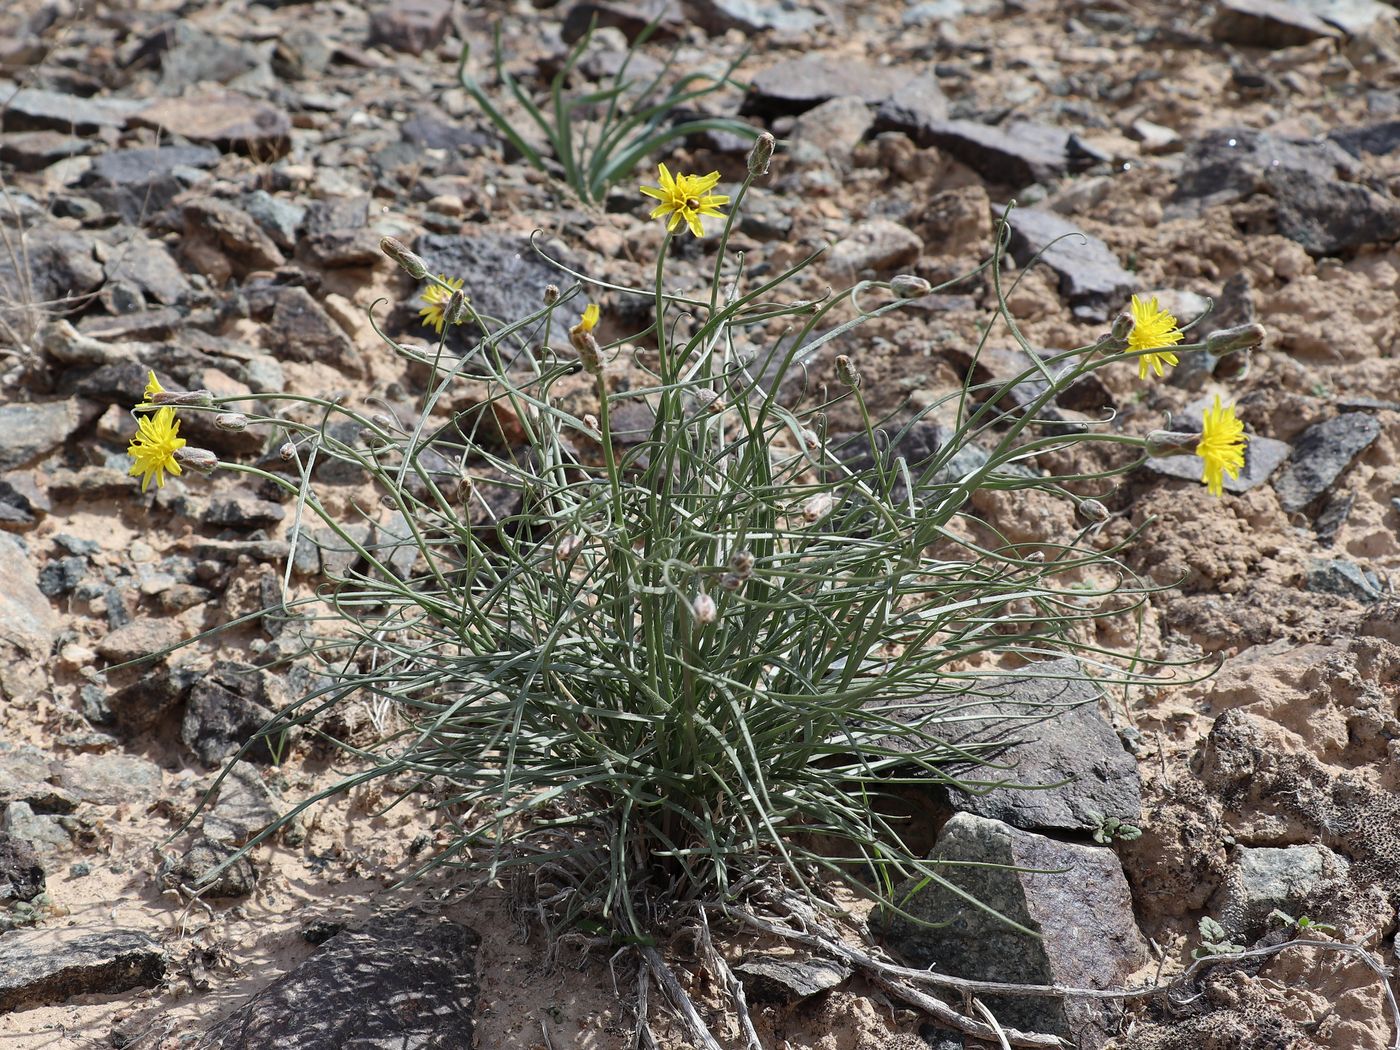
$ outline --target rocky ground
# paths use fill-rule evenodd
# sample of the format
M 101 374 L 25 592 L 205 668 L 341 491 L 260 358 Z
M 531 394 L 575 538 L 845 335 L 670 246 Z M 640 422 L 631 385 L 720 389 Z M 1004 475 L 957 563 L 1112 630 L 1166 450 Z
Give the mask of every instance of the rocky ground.
M 317 807 L 199 894 L 189 887 L 273 818 L 347 768 L 310 746 L 239 762 L 191 823 L 222 762 L 307 680 L 264 668 L 281 649 L 270 629 L 249 626 L 135 669 L 115 666 L 192 637 L 276 598 L 286 560 L 306 587 L 335 552 L 289 545 L 286 503 L 236 476 L 179 479 L 144 496 L 126 473 L 130 415 L 152 367 L 168 386 L 244 394 L 283 390 L 398 400 L 414 384 L 368 324 L 371 303 L 390 331 L 421 341 L 411 284 L 376 249 L 383 234 L 404 239 L 437 270 L 463 276 L 479 310 L 508 318 L 533 307 L 555 272 L 529 249 L 531 230 L 579 268 L 616 284 L 646 283 L 659 232 L 630 179 L 599 209 L 584 208 L 509 153 L 454 76 L 463 41 L 480 60 L 498 26 L 510 69 L 538 90 L 593 13 L 602 25 L 579 79 L 605 76 L 642 23 L 631 3 L 548 3 L 11 0 L 0 11 L 0 381 L 0 1037 L 7 1047 L 148 1046 L 343 1046 L 342 1022 L 380 1046 L 433 1030 L 449 1045 L 548 1048 L 631 1046 L 632 1009 L 601 956 L 557 958 L 520 917 L 508 888 L 392 887 L 441 834 L 430 815 L 365 790 Z M 709 71 L 751 48 L 739 72 L 750 86 L 705 101 L 774 132 L 781 148 L 736 237 L 751 266 L 777 270 L 830 243 L 805 288 L 904 271 L 944 281 L 986 256 L 998 210 L 1013 197 L 1016 264 L 1049 247 L 1009 299 L 1030 342 L 1051 350 L 1090 343 L 1134 293 L 1156 294 L 1183 319 L 1215 303 L 1212 326 L 1259 320 L 1270 332 L 1245 375 L 1208 359 L 1143 385 L 1132 367 L 1108 370 L 1059 406 L 1140 434 L 1218 394 L 1235 399 L 1252 439 L 1247 467 L 1221 500 L 1207 497 L 1190 458 L 1140 468 L 1109 494 L 1105 544 L 1147 524 L 1127 563 L 1159 587 L 1139 628 L 1145 656 L 1222 662 L 1218 675 L 1195 684 L 1117 690 L 1022 756 L 1026 780 L 1078 780 L 1050 795 L 940 799 L 936 851 L 1034 868 L 984 887 L 1045 934 L 1034 950 L 981 928 L 942 936 L 879 930 L 886 950 L 967 977 L 1116 989 L 1172 976 L 1189 966 L 1207 916 L 1215 943 L 1269 949 L 1297 936 L 1361 945 L 1391 966 L 1400 890 L 1400 608 L 1391 579 L 1400 565 L 1400 159 L 1400 31 L 1395 8 L 1368 0 L 1239 0 L 1170 6 L 1130 0 L 927 0 L 905 4 L 688 0 L 667 6 L 645 60 Z M 1205 968 L 1172 995 L 1068 1002 L 991 999 L 998 1018 L 1026 1032 L 1070 1032 L 1083 1047 L 1383 1050 L 1397 1039 L 1381 979 L 1353 954 L 1301 947 Z M 765 1048 L 976 1047 L 861 971 L 733 931 L 720 947 L 744 978 Z M 992 298 L 975 279 L 868 326 L 846 345 L 882 406 L 922 406 L 960 383 Z M 979 497 L 972 510 L 1029 541 L 1068 527 L 1061 510 Z M 723 1040 L 744 1045 L 701 958 L 676 946 L 675 967 Z M 711 135 L 660 158 L 674 169 L 742 176 L 743 145 Z M 191 438 L 228 459 L 257 460 L 262 440 L 190 424 Z M 417 998 L 413 1021 L 365 1012 L 366 988 Z M 346 730 L 371 732 L 393 713 L 364 707 L 339 713 Z M 979 369 L 1017 367 L 1003 332 Z M 1138 645 L 1129 624 L 1105 622 L 1100 642 Z M 706 264 L 705 242 L 684 245 L 675 272 Z M 1330 925 L 1323 933 L 1287 927 L 1274 910 Z M 1108 816 L 1142 830 L 1105 842 Z M 669 1046 L 687 1038 L 654 1010 Z

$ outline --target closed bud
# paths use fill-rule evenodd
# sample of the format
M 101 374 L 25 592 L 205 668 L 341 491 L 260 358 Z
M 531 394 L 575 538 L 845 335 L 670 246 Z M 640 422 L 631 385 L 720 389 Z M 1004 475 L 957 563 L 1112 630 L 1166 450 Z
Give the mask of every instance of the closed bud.
M 1158 458 L 1179 455 L 1194 455 L 1201 434 L 1158 430 L 1149 433 L 1145 440 L 1144 448 L 1149 456 Z
M 821 444 L 820 437 L 812 430 L 808 428 L 803 428 L 801 432 L 802 439 L 809 450 L 816 450 L 820 448 Z
M 582 538 L 575 534 L 568 534 L 558 541 L 554 549 L 554 557 L 559 561 L 567 561 L 576 553 L 583 544 Z
M 723 590 L 731 592 L 736 591 L 743 586 L 744 580 L 735 573 L 724 573 L 720 579 L 720 585 Z
M 411 251 L 401 242 L 395 238 L 386 236 L 380 240 L 380 249 L 388 257 L 397 263 L 415 279 L 420 280 L 427 276 L 428 271 L 426 264 L 423 259 Z
M 597 416 L 591 413 L 586 413 L 583 417 L 583 421 L 586 426 L 595 432 L 599 430 L 600 422 Z
M 149 403 L 160 406 L 196 406 L 207 407 L 213 405 L 213 397 L 210 391 L 202 389 L 185 392 L 169 391 L 163 391 L 156 393 L 150 398 Z
M 692 602 L 692 612 L 697 622 L 703 625 L 714 623 L 717 617 L 717 607 L 715 601 L 707 594 L 701 593 Z
M 808 500 L 802 509 L 802 517 L 809 522 L 814 522 L 825 516 L 832 509 L 833 503 L 832 497 L 825 493 L 819 493 Z
M 773 135 L 768 132 L 761 132 L 754 141 L 747 159 L 747 169 L 750 176 L 755 177 L 766 175 L 769 170 L 769 165 L 774 152 L 776 141 Z
M 1111 338 L 1118 342 L 1126 342 L 1133 329 L 1135 323 L 1131 314 L 1125 312 L 1115 318 L 1111 331 Z
M 241 432 L 247 429 L 249 421 L 245 415 L 237 413 L 223 413 L 216 416 L 214 420 L 216 428 L 229 432 Z
M 733 553 L 730 558 L 729 565 L 732 572 L 741 578 L 745 579 L 751 576 L 755 563 L 755 556 L 745 548 Z
M 602 374 L 603 366 L 599 346 L 591 332 L 580 330 L 570 332 L 571 342 L 578 354 L 584 370 L 596 376 Z
M 724 404 L 717 393 L 711 390 L 702 389 L 688 390 L 685 395 L 687 415 L 693 417 L 706 413 L 713 414 L 718 414 L 724 410 Z
M 467 319 L 468 298 L 460 288 L 453 291 L 444 309 L 444 318 L 447 324 L 460 325 Z
M 1264 326 L 1254 323 L 1216 331 L 1207 336 L 1205 346 L 1206 352 L 1217 357 L 1243 350 L 1247 350 L 1261 345 L 1266 335 Z
M 901 274 L 892 278 L 890 285 L 892 292 L 900 298 L 907 299 L 918 298 L 930 294 L 933 286 L 926 280 L 915 275 Z
M 543 299 L 546 306 L 551 306 L 558 301 L 560 294 L 560 290 L 557 285 L 552 284 L 548 284 L 545 289 L 543 295 Z
M 859 372 L 852 363 L 850 357 L 843 354 L 836 357 L 835 362 L 838 379 L 846 386 L 855 389 L 860 387 L 862 378 Z
M 290 462 L 296 457 L 296 446 L 290 441 L 281 445 L 278 451 L 279 458 L 285 462 Z
M 1110 515 L 1107 507 L 1099 501 L 1094 499 L 1084 499 L 1078 505 L 1078 510 L 1085 519 L 1091 522 L 1100 523 L 1107 521 Z
M 211 474 L 220 463 L 214 453 L 208 450 L 188 445 L 174 451 L 174 458 L 181 465 L 202 474 Z

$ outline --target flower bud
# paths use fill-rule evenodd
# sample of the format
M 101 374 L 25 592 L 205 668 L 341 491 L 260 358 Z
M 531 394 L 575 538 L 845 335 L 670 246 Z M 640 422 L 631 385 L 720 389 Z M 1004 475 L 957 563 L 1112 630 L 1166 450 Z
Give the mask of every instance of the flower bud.
M 726 573 L 720 577 L 720 585 L 723 590 L 732 592 L 736 591 L 742 587 L 744 580 L 734 573 Z
M 692 601 L 692 612 L 697 622 L 703 625 L 712 624 L 717 619 L 717 607 L 715 601 L 707 594 L 701 593 Z
M 296 448 L 293 442 L 288 441 L 281 445 L 278 451 L 279 458 L 285 462 L 290 462 L 296 457 Z
M 759 134 L 754 141 L 747 159 L 747 169 L 750 176 L 755 177 L 768 174 L 770 162 L 774 152 L 776 142 L 774 136 L 766 131 Z
M 732 553 L 729 562 L 730 570 L 742 579 L 747 579 L 752 573 L 755 563 L 755 556 L 745 548 Z
M 819 493 L 808 500 L 802 509 L 802 516 L 808 522 L 814 522 L 825 516 L 832 509 L 833 503 L 832 497 L 825 493 Z
M 1101 523 L 1108 520 L 1110 515 L 1107 507 L 1100 501 L 1093 499 L 1084 499 L 1078 505 L 1078 509 L 1081 515 L 1090 522 Z
M 583 544 L 583 539 L 575 534 L 568 534 L 560 539 L 557 543 L 554 550 L 554 557 L 561 562 L 569 560 Z
M 583 417 L 584 424 L 591 430 L 595 432 L 599 430 L 600 426 L 600 422 L 597 416 L 591 413 L 585 413 Z
M 552 284 L 548 284 L 545 289 L 543 295 L 543 299 L 546 306 L 551 306 L 558 301 L 560 294 L 560 290 L 557 285 Z
M 1194 455 L 1196 447 L 1200 439 L 1201 434 L 1159 430 L 1148 433 L 1144 447 L 1148 455 L 1155 458 L 1179 455 Z
M 1111 335 L 1112 339 L 1119 342 L 1126 342 L 1132 331 L 1135 323 L 1131 314 L 1125 312 L 1117 316 L 1112 324 Z
M 570 336 L 571 342 L 578 354 L 584 370 L 596 376 L 602 374 L 603 366 L 599 346 L 591 332 L 582 330 L 571 331 Z
M 821 447 L 821 439 L 814 431 L 809 428 L 803 428 L 801 432 L 801 436 L 808 449 L 815 451 Z
M 835 362 L 838 379 L 849 388 L 856 389 L 860 387 L 862 379 L 860 372 L 853 365 L 849 356 L 843 354 L 836 357 Z
M 241 432 L 247 429 L 249 421 L 245 415 L 238 413 L 224 413 L 216 416 L 214 422 L 217 429 L 229 432 Z
M 200 389 L 192 391 L 181 392 L 173 391 L 162 391 L 154 394 L 150 399 L 150 403 L 159 406 L 196 406 L 207 407 L 213 405 L 213 396 L 209 390 Z
M 929 281 L 915 275 L 905 274 L 900 274 L 891 279 L 890 287 L 892 291 L 898 298 L 907 299 L 918 298 L 930 294 L 932 290 L 932 286 Z
M 694 389 L 685 391 L 684 398 L 687 416 L 695 417 L 705 413 L 718 414 L 724 410 L 725 406 L 717 393 L 712 390 L 702 389 Z
M 1205 343 L 1206 352 L 1218 357 L 1241 350 L 1251 349 L 1262 344 L 1267 332 L 1261 324 L 1253 323 L 1216 331 L 1207 336 Z
M 182 466 L 206 475 L 211 474 L 220 463 L 214 453 L 208 450 L 188 445 L 174 451 L 174 458 Z
M 468 298 L 460 288 L 453 291 L 444 308 L 443 316 L 447 324 L 454 325 L 461 325 L 467 318 Z
M 401 242 L 395 238 L 386 236 L 380 240 L 380 248 L 383 253 L 398 264 L 415 279 L 420 280 L 427 276 L 428 271 L 426 264 L 423 259 L 411 251 Z

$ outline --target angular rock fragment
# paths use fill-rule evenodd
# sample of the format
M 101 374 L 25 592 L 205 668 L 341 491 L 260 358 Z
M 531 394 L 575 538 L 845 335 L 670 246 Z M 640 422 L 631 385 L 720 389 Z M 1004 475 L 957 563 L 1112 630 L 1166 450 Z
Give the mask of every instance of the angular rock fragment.
M 247 856 L 239 857 L 220 870 L 220 866 L 234 858 L 237 851 L 233 846 L 200 838 L 165 875 L 167 881 L 199 893 L 201 897 L 211 899 L 229 899 L 249 896 L 255 891 L 257 882 L 256 872 Z
M 1340 32 L 1301 4 L 1278 0 L 1221 0 L 1211 27 L 1211 35 L 1216 41 L 1244 46 L 1277 49 L 1303 45 L 1317 39 L 1341 37 Z
M 690 0 L 688 6 L 693 18 L 708 33 L 716 35 L 734 28 L 748 34 L 769 31 L 790 34 L 808 33 L 828 20 L 819 5 L 798 3 L 791 0 Z
M 1329 891 L 1335 891 L 1345 879 L 1348 861 L 1323 845 L 1297 845 L 1285 847 L 1239 847 L 1234 851 L 1226 877 L 1210 906 L 1210 914 L 1234 937 L 1251 941 L 1263 934 L 1268 927 L 1270 914 L 1277 909 L 1295 917 L 1305 914 L 1316 916 L 1320 906 L 1325 908 L 1325 897 Z
M 884 219 L 872 219 L 855 225 L 832 247 L 825 260 L 825 265 L 837 274 L 853 276 L 868 271 L 888 273 L 912 266 L 918 259 L 923 249 L 923 242 L 916 234 L 892 220 Z
M 165 957 L 159 945 L 143 933 L 131 930 L 95 929 L 85 926 L 10 932 L 0 939 L 0 1013 L 24 1007 L 60 1003 L 82 994 L 110 994 L 158 984 L 165 974 Z
M 370 17 L 369 42 L 371 46 L 381 45 L 396 51 L 418 55 L 437 47 L 445 37 L 452 9 L 451 0 L 396 0 L 396 2 L 372 12 Z
M 43 893 L 46 885 L 44 868 L 37 854 L 28 842 L 4 832 L 0 832 L 0 905 L 15 901 L 28 902 Z
M 747 956 L 733 968 L 755 1000 L 765 999 L 789 1002 L 805 999 L 838 986 L 851 977 L 853 971 L 847 964 L 832 959 L 758 954 Z
M 5 131 L 52 130 L 80 135 L 92 135 L 103 129 L 121 129 L 145 103 L 134 100 L 96 97 L 88 98 L 66 93 L 35 89 L 11 90 L 12 84 L 0 84 L 0 127 Z
M 878 104 L 889 98 L 912 77 L 908 71 L 892 67 L 878 66 L 820 55 L 812 55 L 781 62 L 760 71 L 753 79 L 740 112 L 766 117 L 799 114 L 835 97 L 858 97 L 868 104 Z
M 290 148 L 290 121 L 285 112 L 267 103 L 233 93 L 212 96 L 163 99 L 146 105 L 131 118 L 133 124 L 180 136 L 193 142 L 210 144 L 225 152 L 242 153 L 261 161 L 270 161 L 282 157 Z
M 1059 290 L 1080 318 L 1100 323 L 1124 307 L 1137 286 L 1137 278 L 1125 269 L 1106 244 L 1056 213 L 1035 208 L 1014 210 L 1010 218 L 1011 229 L 1010 252 L 1019 265 L 1027 265 L 1039 254 L 1037 265 L 1048 267 L 1058 278 Z
M 1286 470 L 1273 483 L 1284 511 L 1291 513 L 1302 510 L 1329 489 L 1359 455 L 1373 443 L 1380 434 L 1381 426 L 1375 417 L 1360 411 L 1341 414 L 1310 427 L 1294 442 L 1291 461 Z
M 1225 491 L 1236 494 L 1248 491 L 1267 481 L 1293 451 L 1286 442 L 1251 434 L 1245 450 L 1245 463 L 1236 479 L 1225 474 L 1222 481 Z M 1154 472 L 1188 481 L 1199 481 L 1203 478 L 1204 462 L 1198 455 L 1148 458 L 1145 465 Z M 1199 421 L 1199 412 L 1194 416 Z
M 206 765 L 216 765 L 237 751 L 272 718 L 277 699 L 269 691 L 268 672 L 251 666 L 230 661 L 220 661 L 191 689 L 181 729 L 181 739 Z M 265 762 L 274 759 L 269 743 L 264 742 L 249 750 L 247 759 Z

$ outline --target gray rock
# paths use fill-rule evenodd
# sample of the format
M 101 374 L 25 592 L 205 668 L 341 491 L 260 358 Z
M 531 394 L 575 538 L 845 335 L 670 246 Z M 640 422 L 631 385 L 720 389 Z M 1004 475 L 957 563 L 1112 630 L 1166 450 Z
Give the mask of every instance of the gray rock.
M 22 272 L 19 264 L 10 252 L 0 251 L 0 294 L 11 300 L 61 308 L 98 289 L 105 279 L 105 272 L 95 257 L 96 241 L 88 233 L 37 225 L 25 233 L 25 259 Z
M 1228 874 L 1210 905 L 1210 913 L 1232 937 L 1253 940 L 1265 932 L 1271 912 L 1277 908 L 1296 917 L 1325 907 L 1325 895 L 1344 879 L 1348 866 L 1345 859 L 1322 845 L 1296 845 L 1282 848 L 1258 847 L 1238 847 L 1234 852 Z
M 161 73 L 159 87 L 162 94 L 176 96 L 202 82 L 226 84 L 260 70 L 266 76 L 267 64 L 264 50 L 243 42 L 226 38 L 205 31 L 188 21 L 178 20 L 161 30 L 161 46 L 165 48 L 160 58 Z
M 205 816 L 203 825 L 205 837 L 213 842 L 225 845 L 242 846 L 279 817 L 281 810 L 280 801 L 263 779 L 256 767 L 245 761 L 237 761 L 230 766 L 219 785 L 217 799 Z
M 0 740 L 0 807 L 19 802 L 32 806 L 34 811 L 45 813 L 70 813 L 77 807 L 78 800 L 67 791 L 49 782 L 54 775 L 54 763 L 45 753 L 30 745 L 12 745 Z
M 271 105 L 234 92 L 220 95 L 163 99 L 147 104 L 130 118 L 133 125 L 158 130 L 165 134 L 178 135 L 193 142 L 212 145 L 224 152 L 239 152 L 263 162 L 278 159 L 289 150 L 291 123 L 286 113 Z
M 31 901 L 45 891 L 46 884 L 44 868 L 32 845 L 26 841 L 4 832 L 0 832 L 0 904 L 15 901 Z
M 17 472 L 0 478 L 0 529 L 15 531 L 25 531 L 32 528 L 45 518 L 53 507 L 46 493 L 35 484 L 33 472 Z
M 1124 269 L 1118 259 L 1103 241 L 1084 232 L 1074 224 L 1056 213 L 1035 208 L 1026 208 L 1012 212 L 1010 252 L 1019 265 L 1028 265 L 1036 253 L 1041 253 L 1038 265 L 1046 266 L 1057 276 L 1060 291 L 1080 319 L 1099 323 L 1122 309 L 1138 283 L 1136 277 Z
M 437 47 L 444 40 L 449 23 L 452 9 L 451 0 L 396 0 L 396 2 L 372 12 L 370 17 L 369 34 L 369 46 L 385 46 L 392 50 L 418 55 Z
M 315 234 L 306 238 L 299 246 L 301 257 L 316 267 L 327 269 L 374 266 L 384 258 L 379 248 L 377 235 L 366 229 L 343 229 Z
M 1003 186 L 1018 187 L 1059 177 L 1067 172 L 1069 165 L 1069 133 L 1060 129 L 1025 121 L 1011 121 L 1002 128 L 966 120 L 927 121 L 904 129 L 921 148 L 936 147 L 973 169 L 989 182 Z
M 203 899 L 230 899 L 250 896 L 256 889 L 257 877 L 251 861 L 246 856 L 237 858 L 221 870 L 216 869 L 236 855 L 236 847 L 202 839 L 196 842 L 163 876 L 167 883 L 186 887 L 199 893 Z
M 140 292 L 143 298 L 167 305 L 173 305 L 184 300 L 190 290 L 189 281 L 164 244 L 148 238 L 138 231 L 129 229 L 118 230 L 119 242 L 105 265 L 108 284 L 121 283 L 132 286 Z
M 1226 129 L 1207 134 L 1192 142 L 1186 153 L 1181 176 L 1165 211 L 1168 218 L 1193 217 L 1209 206 L 1232 203 L 1262 192 L 1275 200 L 1274 218 L 1279 233 L 1301 244 L 1313 256 L 1323 256 L 1400 238 L 1400 204 L 1391 195 L 1350 180 L 1361 174 L 1355 160 L 1333 141 L 1298 142 L 1250 129 Z
M 930 129 L 945 123 L 949 115 L 949 102 L 933 75 L 922 75 L 909 79 L 880 104 L 876 116 L 876 131 L 902 131 L 917 143 L 931 134 Z
M 1289 456 L 1292 450 L 1286 442 L 1251 434 L 1245 448 L 1245 463 L 1237 478 L 1223 476 L 1223 486 L 1226 491 L 1237 494 L 1248 491 L 1265 482 Z M 1205 462 L 1198 455 L 1149 458 L 1145 465 L 1156 473 L 1189 481 L 1202 481 Z
M 1334 142 L 1352 156 L 1361 159 L 1364 154 L 1383 156 L 1390 154 L 1400 145 L 1400 120 L 1390 120 L 1357 128 L 1338 129 L 1329 133 L 1328 139 Z
M 788 0 L 690 0 L 688 7 L 694 20 L 708 33 L 715 35 L 735 28 L 745 33 L 772 31 L 787 34 L 798 34 L 810 32 L 827 21 L 825 14 L 813 6 Z
M 840 166 L 847 164 L 855 147 L 872 125 L 873 117 L 868 107 L 861 99 L 853 97 L 837 97 L 824 102 L 798 117 L 789 136 L 790 154 L 795 161 L 807 163 L 824 161 Z
M 195 1050 L 257 1050 L 274 1044 L 283 1050 L 403 1050 L 408 1047 L 430 1047 L 434 1050 L 472 1050 L 477 995 L 476 952 L 481 940 L 475 932 L 444 917 L 408 911 L 370 921 L 363 929 L 340 931 L 296 969 L 278 979 L 210 1028 Z
M 29 465 L 63 445 L 83 421 L 78 406 L 70 398 L 62 401 L 35 403 L 15 403 L 0 405 L 0 432 L 5 438 L 0 445 L 0 470 L 8 470 Z
M 856 276 L 868 271 L 888 274 L 911 266 L 918 261 L 923 249 L 923 242 L 917 235 L 905 227 L 889 219 L 872 219 L 854 225 L 831 249 L 824 260 L 825 267 L 842 276 Z
M 19 170 L 29 172 L 40 171 L 59 161 L 89 152 L 94 147 L 91 141 L 71 136 L 62 132 L 49 130 L 17 132 L 0 135 L 0 162 L 12 165 Z
M 1014 677 L 982 679 L 966 700 L 967 707 L 951 739 L 961 746 L 997 744 L 990 757 L 1008 771 L 969 769 L 967 775 L 976 780 L 1003 779 L 1025 786 L 1055 785 L 1039 790 L 995 789 L 985 793 L 949 789 L 951 804 L 958 810 L 1001 821 L 1025 830 L 1093 833 L 1109 816 L 1133 825 L 1141 821 L 1141 798 L 1137 764 L 1099 711 L 1103 693 L 1073 657 L 1032 664 Z
M 1313 560 L 1309 565 L 1305 580 L 1307 591 L 1330 594 L 1369 604 L 1379 601 L 1383 594 L 1379 578 L 1375 573 L 1363 569 L 1353 562 L 1343 559 Z
M 754 1000 L 772 1000 L 790 1002 L 805 999 L 836 987 L 850 978 L 853 972 L 849 966 L 837 960 L 822 958 L 804 958 L 795 956 L 749 955 L 733 967 Z
M 4 131 L 53 130 L 81 135 L 92 135 L 105 128 L 120 129 L 125 127 L 130 117 L 142 108 L 143 102 L 124 99 L 95 97 L 88 98 L 66 93 L 35 89 L 14 89 L 9 81 L 0 81 L 0 126 Z
M 929 858 L 943 879 L 1001 915 L 1039 933 L 1038 938 L 1025 935 L 936 882 L 917 889 L 913 880 L 895 889 L 905 911 L 935 928 L 894 916 L 885 922 L 885 944 L 910 963 L 973 979 L 1100 988 L 1120 987 L 1146 959 L 1146 948 L 1135 922 L 1128 885 L 1114 853 L 1106 848 L 1056 841 L 967 813 L 958 813 L 945 825 Z M 988 997 L 985 1002 L 1003 1024 L 1072 1037 L 1073 1045 L 1094 1049 L 1105 1043 L 1114 1011 L 1093 1001 Z M 1011 867 L 963 866 L 955 862 Z
M 13 801 L 7 806 L 0 829 L 12 837 L 26 841 L 40 854 L 50 857 L 63 853 L 71 846 L 71 835 L 58 817 L 48 814 L 35 813 L 30 804 L 22 801 Z M 0 973 L 0 983 L 4 974 Z
M 291 286 L 276 289 L 271 318 L 264 332 L 264 338 L 268 349 L 289 360 L 328 364 L 350 374 L 360 374 L 363 366 L 359 353 L 348 336 L 304 288 Z
M 565 43 L 572 44 L 582 37 L 594 23 L 599 28 L 617 28 L 631 42 L 651 23 L 657 22 L 653 40 L 673 39 L 682 33 L 690 23 L 678 0 L 580 0 L 569 7 L 560 30 L 560 37 Z
M 419 238 L 414 248 L 434 272 L 467 278 L 466 290 L 479 313 L 500 318 L 519 319 L 540 309 L 545 288 L 559 280 L 559 271 L 541 259 L 525 238 L 490 234 L 459 235 L 431 234 Z M 552 251 L 551 256 L 569 264 L 569 260 Z
M 134 735 L 150 731 L 176 712 L 199 674 L 188 668 L 163 666 L 113 693 L 105 699 L 111 720 L 125 732 Z
M 1349 518 L 1355 502 L 1355 495 L 1351 493 L 1333 492 L 1324 503 L 1314 522 L 1314 527 L 1320 544 L 1324 546 L 1332 546 L 1341 529 Z
M 202 198 L 185 203 L 183 213 L 187 241 L 182 247 L 186 255 L 203 268 L 210 269 L 203 255 L 192 252 L 188 238 L 194 238 L 201 242 L 212 242 L 231 261 L 233 272 L 241 276 L 252 270 L 278 268 L 286 260 L 275 243 L 252 218 L 231 203 L 212 198 Z
M 307 217 L 307 208 L 296 202 L 273 196 L 264 190 L 259 189 L 247 194 L 240 202 L 241 209 L 257 222 L 282 252 L 290 252 L 295 248 L 300 228 Z
M 102 154 L 94 159 L 91 167 L 78 184 L 86 187 L 95 185 L 126 186 L 144 185 L 153 175 L 166 174 L 180 168 L 211 168 L 219 162 L 220 154 L 216 149 L 203 146 L 166 146 L 117 150 Z
M 282 506 L 273 502 L 246 495 L 236 495 L 210 501 L 202 519 L 208 524 L 220 527 L 247 530 L 271 528 L 284 520 L 286 514 Z
M 69 927 L 11 932 L 0 939 L 0 1013 L 27 1007 L 64 1002 L 80 994 L 112 994 L 138 987 L 157 986 L 165 974 L 165 957 L 159 945 L 144 933 L 132 930 Z
M 1349 37 L 1366 37 L 1383 36 L 1394 30 L 1397 15 L 1393 7 L 1377 0 L 1289 0 L 1294 6 L 1302 8 Z
M 222 660 L 191 688 L 181 728 L 181 739 L 206 765 L 216 765 L 239 749 L 273 717 L 276 699 L 270 691 L 268 673 L 252 666 Z M 249 749 L 247 756 L 250 760 L 266 762 L 275 759 L 267 742 Z
M 1244 46 L 1277 49 L 1302 45 L 1321 38 L 1335 38 L 1341 35 L 1338 30 L 1306 9 L 1304 5 L 1283 0 L 1221 0 L 1211 28 L 1211 36 L 1218 42 Z
M 82 801 L 102 805 L 115 805 L 120 803 L 154 799 L 162 793 L 162 771 L 157 765 L 139 756 L 121 753 L 81 754 L 65 761 L 56 769 L 56 780 L 60 785 Z
M 799 114 L 835 97 L 858 97 L 868 104 L 877 105 L 889 98 L 911 78 L 911 73 L 901 68 L 879 66 L 817 54 L 778 63 L 755 74 L 740 112 L 766 117 Z
M 59 625 L 57 614 L 38 586 L 32 558 L 20 540 L 6 533 L 0 533 L 0 578 L 5 584 L 0 589 L 0 645 L 7 644 L 34 656 L 45 657 L 51 651 Z
M 1358 456 L 1373 443 L 1380 433 L 1380 423 L 1371 415 L 1359 412 L 1342 414 L 1309 427 L 1294 443 L 1291 463 L 1273 484 L 1284 510 L 1291 513 L 1302 510 L 1329 489 Z
M 139 619 L 112 630 L 97 643 L 97 653 L 110 663 L 124 663 L 151 656 L 176 644 L 184 638 L 183 628 L 178 622 L 171 620 Z
M 87 571 L 87 562 L 84 557 L 70 556 L 47 562 L 39 571 L 38 580 L 39 589 L 48 597 L 52 598 L 71 593 L 82 581 Z

